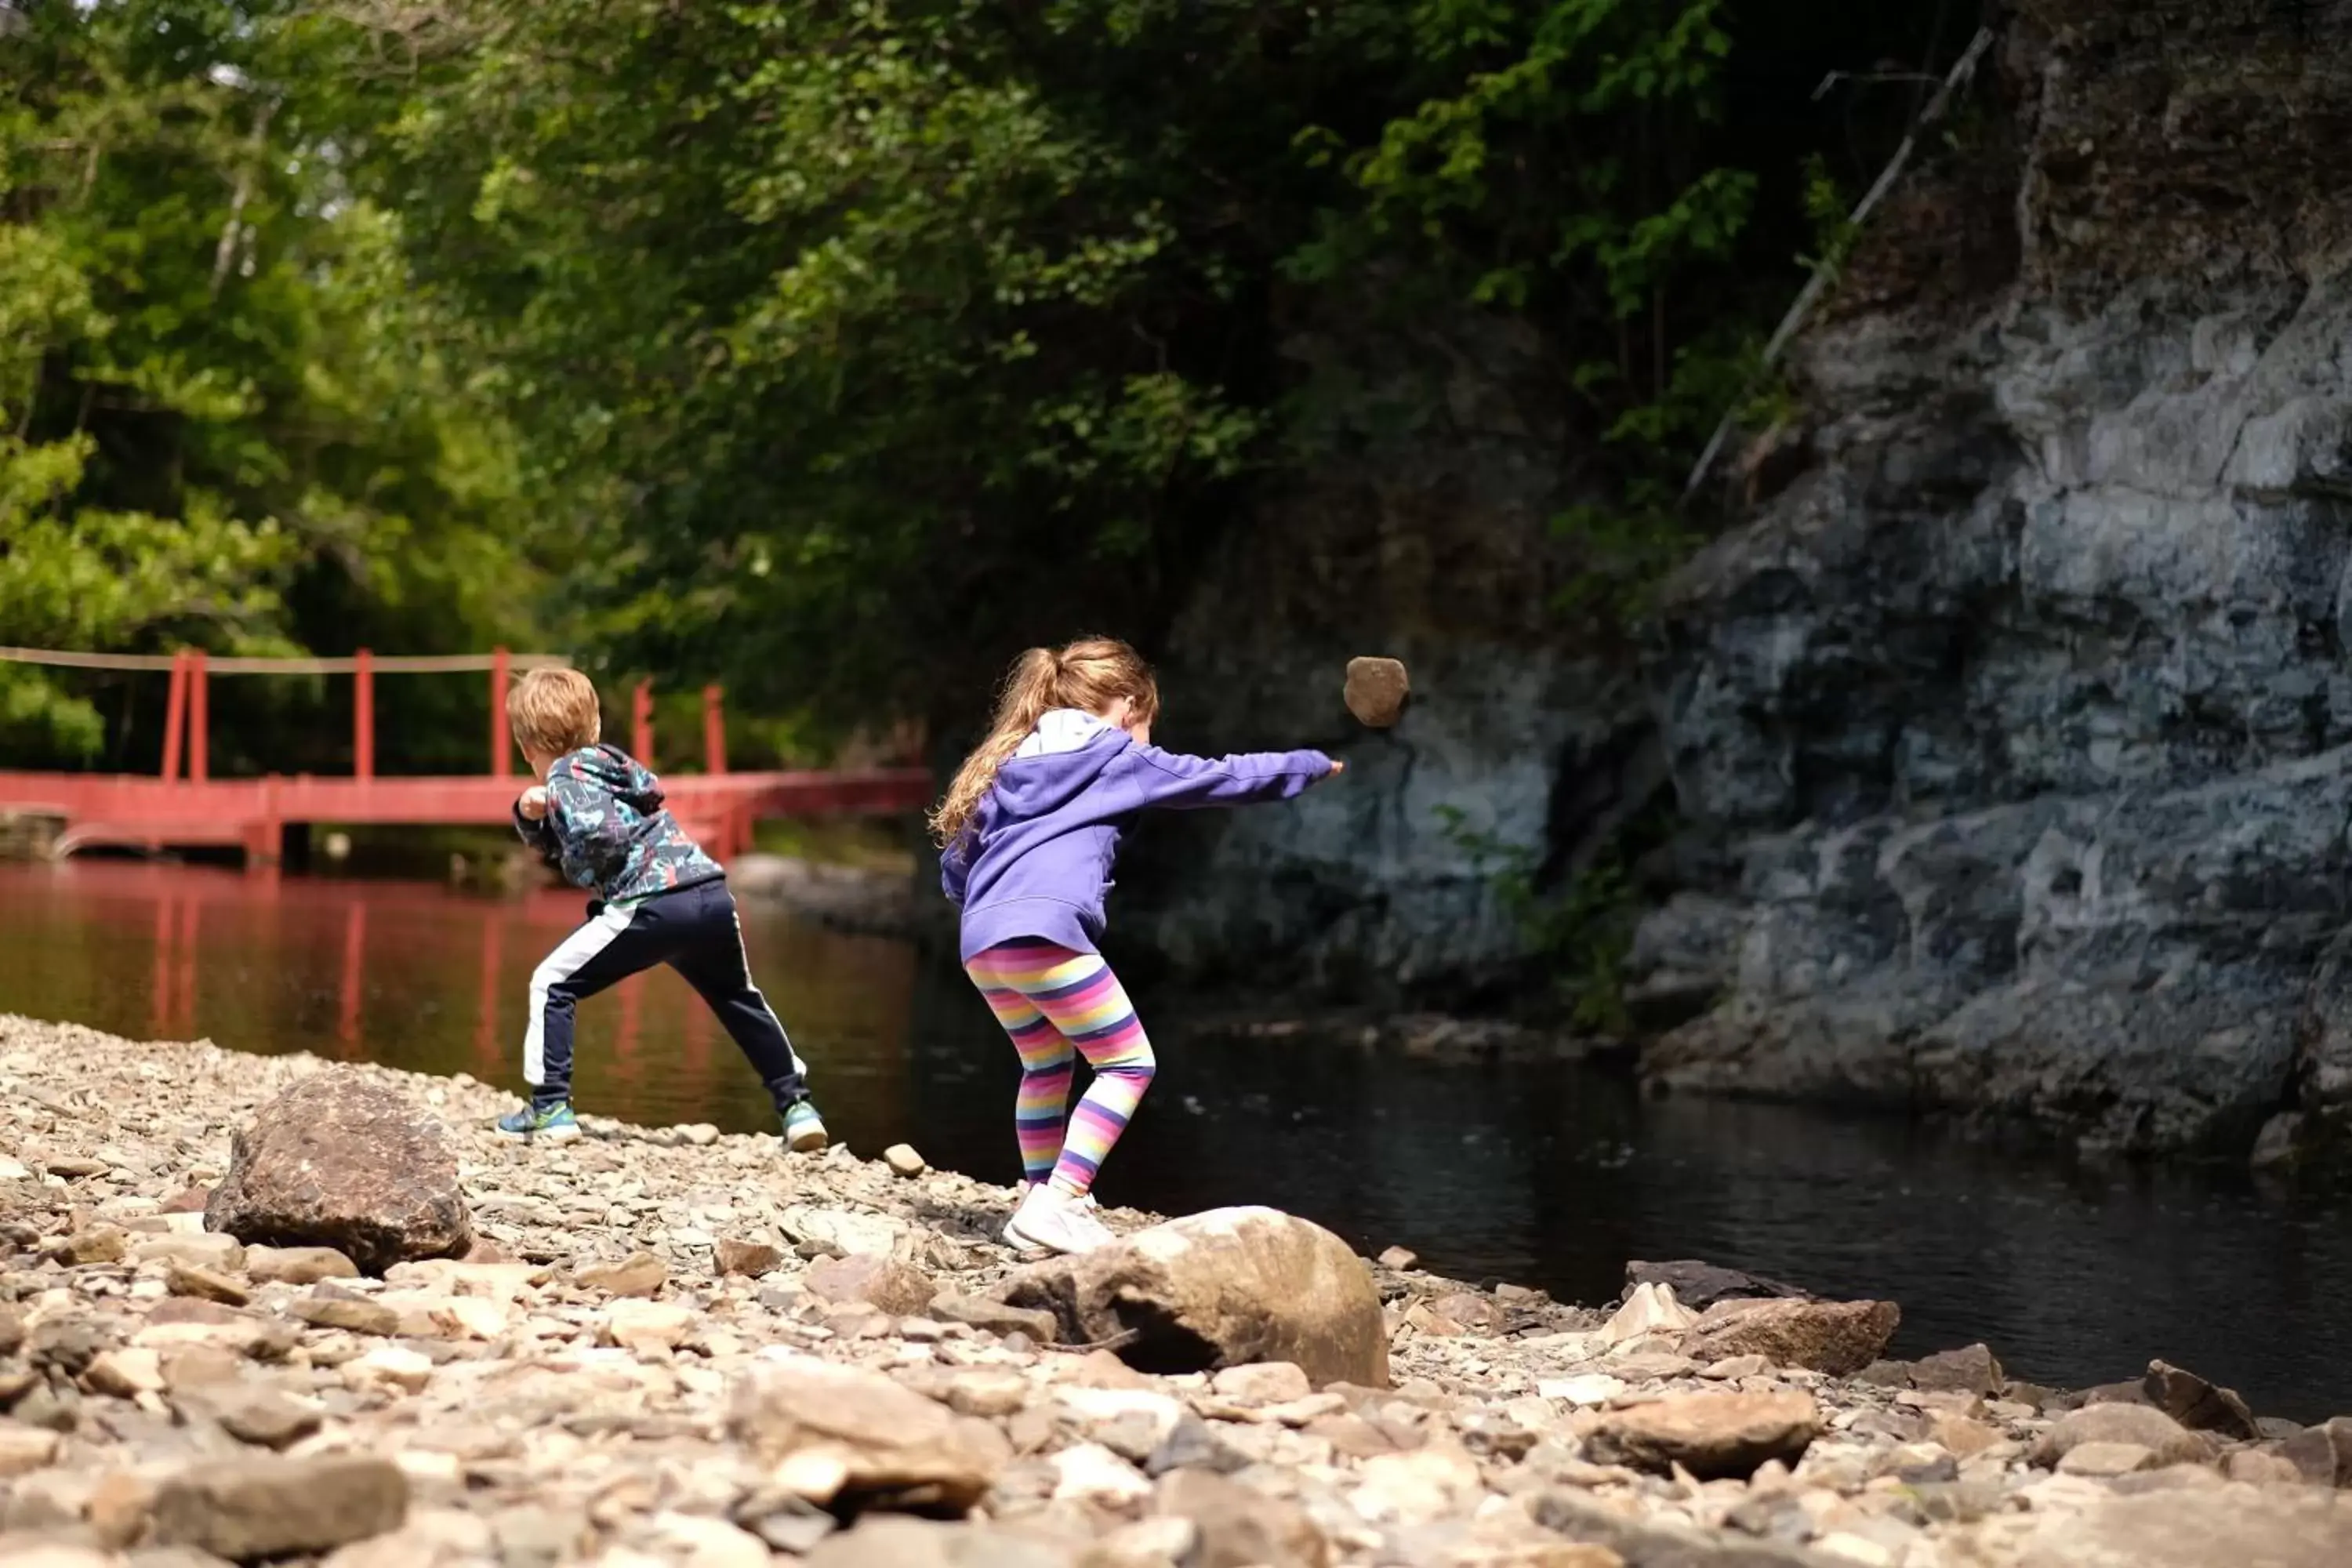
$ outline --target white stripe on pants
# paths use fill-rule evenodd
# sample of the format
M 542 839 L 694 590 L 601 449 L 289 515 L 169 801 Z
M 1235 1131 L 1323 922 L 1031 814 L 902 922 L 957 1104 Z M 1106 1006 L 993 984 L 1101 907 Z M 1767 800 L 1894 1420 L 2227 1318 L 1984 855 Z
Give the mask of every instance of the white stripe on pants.
M 784 1035 L 794 1070 L 805 1078 L 809 1071 L 807 1064 L 797 1056 L 796 1048 L 791 1045 L 789 1032 L 784 1030 L 780 1017 L 752 978 L 748 957 L 748 950 L 741 930 L 739 913 L 731 917 L 747 985 L 777 1026 L 779 1033 Z
M 549 990 L 579 972 L 630 927 L 635 910 L 609 907 L 573 931 L 537 966 L 532 974 L 530 990 L 530 1010 L 524 1050 L 523 1070 L 526 1082 L 536 1088 L 544 1082 L 544 1017 Z

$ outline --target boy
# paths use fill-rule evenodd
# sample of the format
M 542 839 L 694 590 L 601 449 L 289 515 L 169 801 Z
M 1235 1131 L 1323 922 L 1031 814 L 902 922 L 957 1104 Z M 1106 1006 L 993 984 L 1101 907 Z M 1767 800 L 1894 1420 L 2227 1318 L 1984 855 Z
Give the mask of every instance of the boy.
M 573 1137 L 580 1131 L 570 1100 L 575 1003 L 657 963 L 667 963 L 693 986 L 761 1076 L 782 1119 L 784 1142 L 796 1152 L 823 1149 L 828 1135 L 803 1082 L 805 1070 L 780 1022 L 750 975 L 735 904 L 720 867 L 702 851 L 666 808 L 656 776 L 615 746 L 599 743 L 601 719 L 595 689 L 585 676 L 567 668 L 529 671 L 511 690 L 507 706 L 510 730 L 541 784 L 525 790 L 513 807 L 518 834 L 576 885 L 595 889 L 587 918 L 533 972 L 523 1063 L 531 1101 L 499 1122 L 499 1131 L 517 1136 Z

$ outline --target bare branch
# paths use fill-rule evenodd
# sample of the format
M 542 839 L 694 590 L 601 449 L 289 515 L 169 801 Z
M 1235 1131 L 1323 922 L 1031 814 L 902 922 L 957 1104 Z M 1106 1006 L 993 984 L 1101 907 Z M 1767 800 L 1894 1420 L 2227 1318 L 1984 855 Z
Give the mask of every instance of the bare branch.
M 1774 365 L 1832 281 L 1834 269 L 1830 258 L 1817 263 L 1808 282 L 1769 341 L 1758 370 L 1723 416 L 1693 468 L 1681 499 L 1685 506 L 1704 481 L 1730 433 L 1739 407 L 1762 374 Z M 1921 131 L 1941 120 L 1954 94 L 1969 80 L 1994 37 L 1991 28 L 1981 28 L 1947 76 L 1869 191 L 1848 217 L 1849 229 L 1858 230 L 1897 181 L 1914 152 Z
M 275 101 L 265 100 L 257 111 L 250 141 L 250 154 L 238 172 L 230 206 L 218 240 L 207 298 L 216 300 L 232 264 L 244 212 L 252 194 L 253 184 L 267 155 L 267 132 L 275 110 Z

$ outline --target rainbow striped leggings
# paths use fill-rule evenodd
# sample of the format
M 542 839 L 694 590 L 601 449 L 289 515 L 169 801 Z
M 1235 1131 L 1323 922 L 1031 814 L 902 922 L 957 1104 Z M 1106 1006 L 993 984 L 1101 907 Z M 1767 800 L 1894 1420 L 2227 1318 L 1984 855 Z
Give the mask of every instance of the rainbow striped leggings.
M 975 955 L 965 966 L 1020 1055 L 1024 1072 L 1016 1105 L 1016 1131 L 1026 1177 L 1076 1196 L 1086 1194 L 1153 1078 L 1156 1059 L 1127 994 L 1104 959 L 1033 937 L 998 945 Z M 1095 1074 L 1074 1115 L 1065 1119 L 1077 1055 L 1084 1056 Z

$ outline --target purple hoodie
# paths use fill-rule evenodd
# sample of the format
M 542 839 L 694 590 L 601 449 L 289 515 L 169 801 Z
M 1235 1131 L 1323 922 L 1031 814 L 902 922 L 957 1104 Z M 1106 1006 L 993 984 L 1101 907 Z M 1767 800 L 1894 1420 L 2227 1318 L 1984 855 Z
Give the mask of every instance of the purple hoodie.
M 1148 807 L 1186 808 L 1293 798 L 1331 772 L 1331 759 L 1318 751 L 1243 754 L 1206 760 L 1137 743 L 1128 733 L 1088 713 L 1050 712 L 1013 758 L 1004 764 L 973 817 L 941 856 L 942 889 L 961 910 L 961 955 L 964 960 L 1017 937 L 1040 937 L 1076 952 L 1092 952 L 1106 922 L 1103 904 L 1122 832 L 1132 816 Z

